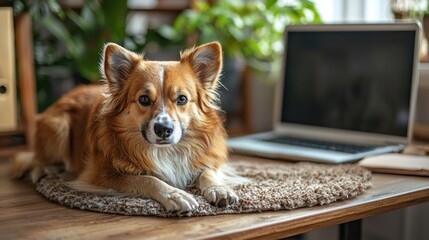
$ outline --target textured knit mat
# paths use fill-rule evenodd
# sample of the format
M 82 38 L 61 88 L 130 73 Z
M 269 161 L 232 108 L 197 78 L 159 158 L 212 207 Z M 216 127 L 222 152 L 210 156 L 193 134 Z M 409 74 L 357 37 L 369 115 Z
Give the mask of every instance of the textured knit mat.
M 196 188 L 190 188 L 186 190 L 193 194 L 199 205 L 198 209 L 185 216 L 198 216 L 224 214 L 256 212 L 288 209 L 287 210 L 318 205 L 325 205 L 337 201 L 352 198 L 362 193 L 370 187 L 371 172 L 367 170 L 354 165 L 328 165 L 309 163 L 284 164 L 280 162 L 276 163 L 270 162 L 261 164 L 256 161 L 232 161 L 239 175 L 249 178 L 251 182 L 233 187 L 240 199 L 238 204 L 224 208 L 217 208 L 211 205 L 201 196 Z M 129 215 L 147 215 L 164 217 L 177 216 L 177 214 L 168 212 L 159 204 L 152 200 L 133 197 L 114 195 L 100 195 L 75 191 L 66 186 L 61 174 L 50 174 L 37 183 L 37 190 L 49 199 L 73 208 L 109 213 Z

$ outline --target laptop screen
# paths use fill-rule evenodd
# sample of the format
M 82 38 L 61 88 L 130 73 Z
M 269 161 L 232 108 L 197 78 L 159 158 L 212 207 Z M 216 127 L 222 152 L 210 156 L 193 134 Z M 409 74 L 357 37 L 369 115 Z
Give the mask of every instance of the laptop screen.
M 407 131 L 410 112 L 411 90 L 415 44 L 415 31 L 404 31 L 318 31 L 292 31 L 287 33 L 286 38 L 287 43 L 283 98 L 281 116 L 282 122 L 381 134 L 400 136 L 407 136 Z

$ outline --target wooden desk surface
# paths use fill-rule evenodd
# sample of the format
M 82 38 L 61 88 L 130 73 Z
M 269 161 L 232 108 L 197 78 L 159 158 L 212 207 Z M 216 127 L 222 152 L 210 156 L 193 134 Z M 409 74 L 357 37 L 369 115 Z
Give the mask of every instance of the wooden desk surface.
M 363 194 L 353 199 L 323 206 L 287 211 L 268 212 L 248 214 L 225 215 L 190 218 L 163 218 L 139 216 L 127 216 L 98 213 L 67 208 L 49 201 L 41 196 L 29 181 L 13 181 L 8 179 L 8 163 L 0 158 L 0 195 L 0 239 L 58 239 L 107 238 L 118 239 L 122 238 L 131 239 L 191 239 L 220 238 L 224 239 L 277 238 L 291 236 L 324 227 L 363 218 L 391 210 L 408 206 L 429 200 L 429 178 L 396 175 L 374 174 L 372 179 L 373 187 Z M 267 160 L 248 158 L 250 160 L 263 162 Z M 239 155 L 232 158 L 244 158 Z

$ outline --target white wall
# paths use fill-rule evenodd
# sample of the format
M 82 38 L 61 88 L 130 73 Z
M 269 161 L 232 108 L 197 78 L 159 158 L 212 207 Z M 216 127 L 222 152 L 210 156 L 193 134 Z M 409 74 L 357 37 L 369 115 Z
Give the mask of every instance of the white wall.
M 389 21 L 393 20 L 393 13 L 392 15 L 390 0 L 314 0 L 315 3 L 321 14 L 322 19 L 325 23 L 336 22 L 372 22 Z

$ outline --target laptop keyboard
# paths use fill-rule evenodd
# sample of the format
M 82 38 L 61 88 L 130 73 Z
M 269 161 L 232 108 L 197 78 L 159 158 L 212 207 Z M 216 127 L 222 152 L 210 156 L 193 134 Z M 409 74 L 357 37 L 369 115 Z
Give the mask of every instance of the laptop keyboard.
M 355 153 L 359 153 L 369 151 L 377 148 L 376 146 L 348 144 L 340 143 L 315 140 L 314 140 L 293 137 L 279 136 L 272 138 L 262 140 L 269 142 L 285 144 L 297 146 L 312 148 L 327 150 L 341 152 L 354 154 Z

